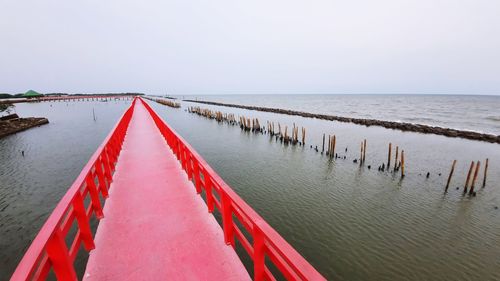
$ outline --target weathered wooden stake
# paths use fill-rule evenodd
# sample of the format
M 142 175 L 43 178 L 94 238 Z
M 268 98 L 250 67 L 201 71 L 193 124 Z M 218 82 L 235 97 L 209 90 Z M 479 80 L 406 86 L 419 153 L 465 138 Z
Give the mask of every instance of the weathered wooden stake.
M 363 152 L 363 161 L 362 161 L 364 164 L 366 157 L 366 147 L 367 143 L 366 139 L 364 139 Z
M 466 180 L 464 187 L 463 193 L 466 193 L 468 188 L 468 185 L 471 174 L 474 167 L 474 161 L 472 161 L 470 166 Z
M 487 157 L 485 164 L 484 174 L 483 179 L 482 187 L 485 187 L 486 183 L 487 176 L 488 164 L 489 160 Z
M 404 167 L 405 169 L 404 160 L 404 150 L 401 150 L 401 177 L 404 177 L 405 175 L 405 174 Z
M 331 137 L 329 134 L 328 141 L 328 145 L 327 154 L 329 154 L 331 143 Z
M 449 175 L 445 189 L 445 193 L 448 190 L 449 186 L 454 170 L 457 160 L 454 160 L 452 164 L 451 170 Z
M 325 134 L 323 134 L 323 140 L 322 149 L 322 153 L 324 153 L 325 141 Z
M 389 170 L 391 159 L 391 155 L 392 145 L 393 144 L 389 143 L 388 156 L 387 170 L 388 168 Z
M 394 171 L 397 171 L 398 161 L 398 156 L 399 148 L 400 147 L 396 146 L 395 159 L 394 167 Z
M 363 141 L 361 141 L 360 150 L 360 165 L 362 165 L 363 159 Z
M 333 159 L 333 157 L 335 153 L 336 139 L 336 135 L 333 136 L 332 147 L 332 151 L 331 156 Z
M 332 144 L 333 144 L 332 140 L 333 140 L 332 136 L 329 136 L 329 143 L 328 152 L 329 158 L 332 158 L 333 153 L 332 152 Z
M 480 167 L 480 161 L 478 161 L 476 165 L 476 167 L 473 178 L 471 186 L 469 193 L 469 195 L 472 195 L 474 192 L 475 183 L 477 178 Z

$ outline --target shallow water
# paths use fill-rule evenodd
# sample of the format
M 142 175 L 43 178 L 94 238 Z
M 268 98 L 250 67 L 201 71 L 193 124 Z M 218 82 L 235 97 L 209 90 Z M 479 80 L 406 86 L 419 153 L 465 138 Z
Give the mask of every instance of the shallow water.
M 211 95 L 209 96 L 184 96 L 185 98 L 236 104 L 288 109 L 316 113 L 350 117 L 374 119 L 431 125 L 449 128 L 476 131 L 493 134 L 500 135 L 500 96 L 454 95 Z
M 231 108 L 201 105 L 207 108 L 216 108 L 227 113 L 243 114 L 248 117 L 258 117 L 262 124 L 269 120 L 290 126 L 294 123 L 307 128 L 306 146 L 285 146 L 264 135 L 243 132 L 236 126 L 223 125 L 185 111 L 186 106 L 195 104 L 183 102 L 180 110 L 149 102 L 153 108 L 193 146 L 237 193 L 260 214 L 292 245 L 327 278 L 338 280 L 500 280 L 500 209 L 500 185 L 500 145 L 378 128 Z M 1 277 L 9 276 L 39 228 L 128 104 L 123 102 L 79 102 L 75 103 L 30 104 L 19 105 L 17 110 L 20 115 L 47 116 L 50 124 L 0 140 L 0 247 Z M 490 159 L 487 186 L 479 189 L 476 197 L 463 196 L 455 187 L 462 188 L 470 160 Z M 406 175 L 402 181 L 398 174 L 377 171 L 377 166 L 386 161 L 388 141 L 405 149 Z M 323 132 L 337 135 L 337 151 L 348 159 L 332 161 L 311 149 L 308 145 L 320 145 Z M 365 137 L 368 142 L 366 165 L 361 167 L 351 161 L 359 156 L 359 144 Z M 449 193 L 442 193 L 453 158 L 458 160 Z M 96 110 L 97 122 L 92 120 L 92 107 Z M 24 159 L 20 154 L 20 150 L 27 151 Z M 431 172 L 430 179 L 425 177 L 427 170 Z
M 31 129 L 0 139 L 0 280 L 8 280 L 30 243 L 56 205 L 76 178 L 91 156 L 107 135 L 123 112 L 129 105 L 130 101 L 115 101 L 111 102 L 64 102 L 24 103 L 16 105 L 16 111 L 21 117 L 26 116 L 48 117 L 50 124 Z M 94 109 L 97 121 L 93 119 L 92 109 Z M 20 153 L 25 150 L 25 157 Z

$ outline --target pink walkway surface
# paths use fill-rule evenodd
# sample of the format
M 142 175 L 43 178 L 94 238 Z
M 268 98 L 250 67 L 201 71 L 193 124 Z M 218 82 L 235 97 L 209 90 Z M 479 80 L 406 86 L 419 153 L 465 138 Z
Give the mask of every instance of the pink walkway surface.
M 83 280 L 250 280 L 250 277 L 233 249 L 224 243 L 223 231 L 212 215 L 207 212 L 207 208 L 201 197 L 197 195 L 193 184 L 189 182 L 177 159 L 164 140 L 149 114 L 141 102 L 137 102 L 118 162 L 104 210 L 104 218 L 100 221 L 95 238 L 96 248 L 91 251 Z

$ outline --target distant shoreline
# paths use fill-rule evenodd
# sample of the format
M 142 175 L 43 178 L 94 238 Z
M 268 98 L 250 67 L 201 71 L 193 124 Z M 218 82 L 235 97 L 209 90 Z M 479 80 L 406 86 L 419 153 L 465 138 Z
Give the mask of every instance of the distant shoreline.
M 332 115 L 318 114 L 299 111 L 275 108 L 252 106 L 205 101 L 187 99 L 182 101 L 197 103 L 220 106 L 230 107 L 267 112 L 290 115 L 294 115 L 308 118 L 312 118 L 350 123 L 367 126 L 376 126 L 403 131 L 408 131 L 429 134 L 441 135 L 449 137 L 455 137 L 492 143 L 500 143 L 500 135 L 496 136 L 497 135 L 476 132 L 464 130 L 460 130 L 427 125 L 402 122 L 387 121 L 372 119 L 354 118 L 344 117 Z

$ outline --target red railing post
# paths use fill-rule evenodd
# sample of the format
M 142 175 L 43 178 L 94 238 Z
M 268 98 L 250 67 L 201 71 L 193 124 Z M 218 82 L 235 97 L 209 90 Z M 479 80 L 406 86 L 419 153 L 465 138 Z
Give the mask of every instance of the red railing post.
M 86 177 L 86 184 L 90 194 L 93 208 L 95 210 L 96 216 L 100 220 L 103 216 L 103 211 L 101 205 L 97 188 L 93 179 L 91 179 L 90 174 Z
M 180 146 L 181 156 L 182 167 L 185 172 L 187 172 L 187 160 L 186 149 L 184 145 L 185 144 L 181 144 Z
M 194 173 L 195 185 L 196 191 L 199 195 L 202 191 L 201 186 L 200 171 L 199 167 L 199 163 L 197 159 L 193 157 Z
M 104 174 L 106 177 L 108 183 L 111 184 L 112 178 L 111 172 L 110 163 L 108 155 L 108 151 L 107 147 L 104 147 L 103 151 L 101 155 L 101 156 L 103 160 L 104 170 Z M 108 187 L 109 189 L 109 186 Z
M 108 159 L 109 169 L 110 167 L 110 172 L 111 176 L 113 174 L 115 170 L 116 160 L 116 156 L 114 155 L 117 155 L 113 147 L 113 145 L 111 141 L 106 145 Z
M 89 251 L 95 248 L 95 245 L 93 239 L 89 222 L 89 218 L 87 216 L 82 196 L 78 191 L 73 200 L 73 206 L 75 214 L 83 242 L 86 250 Z
M 234 247 L 235 245 L 234 239 L 233 222 L 232 213 L 231 200 L 222 188 L 221 187 L 220 192 L 223 224 L 224 239 L 226 244 Z
M 60 230 L 56 230 L 52 236 L 47 242 L 46 251 L 53 268 L 53 270 L 58 280 L 77 280 L 77 277 L 68 253 L 68 250 L 65 243 L 64 239 L 61 235 Z
M 178 158 L 181 165 L 181 168 L 184 170 L 185 165 L 184 154 L 183 148 L 181 143 L 179 141 L 179 146 L 178 150 L 179 148 L 179 153 Z
M 204 182 L 208 209 L 209 213 L 212 213 L 214 209 L 214 200 L 212 190 L 213 185 L 210 176 L 206 170 L 204 168 L 203 170 Z
M 111 143 L 108 143 L 106 147 L 107 147 L 108 153 L 108 158 L 111 175 L 113 175 L 113 174 L 115 170 L 117 154 L 118 156 L 119 152 L 117 153 L 114 151 L 112 146 Z
M 111 151 L 111 163 L 112 171 L 114 172 L 118 154 L 119 154 L 118 146 L 116 138 L 116 133 L 114 133 L 110 139 L 107 145 Z
M 188 179 L 191 181 L 193 178 L 193 170 L 192 155 L 190 151 L 186 148 L 187 160 L 187 171 Z
M 264 280 L 265 276 L 265 249 L 264 236 L 258 225 L 258 221 L 257 220 L 253 226 L 253 257 L 252 257 L 254 265 L 254 280 L 257 281 Z
M 177 138 L 175 141 L 175 150 L 174 150 L 177 157 L 177 160 L 181 161 L 180 154 L 180 142 Z
M 95 163 L 94 168 L 98 178 L 99 184 L 99 189 L 102 193 L 105 198 L 106 198 L 109 196 L 108 191 L 108 189 L 104 180 L 102 169 L 101 159 L 100 161 L 99 157 Z

